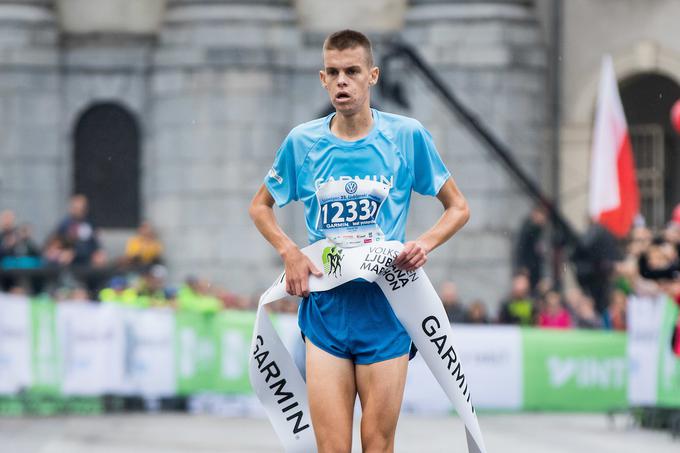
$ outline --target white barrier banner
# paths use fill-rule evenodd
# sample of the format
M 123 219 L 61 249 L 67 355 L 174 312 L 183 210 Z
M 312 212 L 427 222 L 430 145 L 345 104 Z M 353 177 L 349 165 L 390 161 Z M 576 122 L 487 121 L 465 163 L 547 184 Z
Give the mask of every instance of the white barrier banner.
M 659 360 L 659 347 L 662 321 L 667 301 L 667 296 L 662 295 L 655 297 L 645 297 L 633 296 L 628 299 L 627 312 L 627 322 L 628 336 L 627 351 L 629 372 L 628 391 L 628 400 L 630 404 L 635 406 L 648 405 L 655 405 L 657 401 L 657 395 Z
M 31 339 L 30 302 L 27 297 L 2 294 L 0 298 L 0 394 L 15 394 L 31 384 L 32 375 L 31 368 Z
M 302 250 L 319 269 L 325 269 L 324 278 L 309 277 L 310 291 L 325 291 L 357 278 L 375 282 L 380 286 L 398 318 L 405 327 L 426 363 L 465 424 L 469 453 L 485 453 L 486 451 L 474 409 L 471 402 L 469 379 L 463 371 L 459 350 L 453 346 L 453 334 L 441 301 L 422 268 L 412 272 L 398 270 L 390 265 L 404 246 L 396 241 L 348 249 L 337 248 L 324 239 Z M 284 272 L 260 298 L 252 344 L 249 374 L 251 382 L 286 452 L 315 452 L 316 448 L 309 410 L 305 383 L 293 360 L 273 327 L 264 307 L 268 304 L 286 297 Z
M 454 343 L 466 346 L 459 353 L 465 365 L 465 373 L 474 384 L 477 392 L 474 400 L 476 408 L 518 410 L 522 408 L 523 398 L 522 338 L 520 329 L 516 326 L 474 326 L 455 324 L 452 327 Z M 403 410 L 407 412 L 436 414 L 449 413 L 452 406 L 419 354 L 410 362 L 404 398 Z
M 124 311 L 124 332 L 123 373 L 124 389 L 120 390 L 126 394 L 137 394 L 150 397 L 172 396 L 176 393 L 175 355 L 174 344 L 174 314 L 172 310 L 161 308 L 153 308 L 141 310 L 131 308 Z
M 62 302 L 57 307 L 57 329 L 60 340 L 63 371 L 62 392 L 66 395 L 95 396 L 105 393 L 118 392 L 125 387 L 123 380 L 123 357 L 125 345 L 124 336 L 124 322 L 121 308 L 106 304 L 98 305 L 79 302 Z

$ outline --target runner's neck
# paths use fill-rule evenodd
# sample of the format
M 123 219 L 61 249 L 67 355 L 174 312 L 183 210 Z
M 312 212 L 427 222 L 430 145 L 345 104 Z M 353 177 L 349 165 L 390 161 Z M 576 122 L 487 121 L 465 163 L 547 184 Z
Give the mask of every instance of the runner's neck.
M 335 136 L 343 140 L 350 141 L 356 141 L 365 137 L 370 133 L 373 126 L 373 118 L 371 109 L 368 107 L 361 111 L 352 115 L 344 115 L 338 112 L 331 118 L 330 130 Z

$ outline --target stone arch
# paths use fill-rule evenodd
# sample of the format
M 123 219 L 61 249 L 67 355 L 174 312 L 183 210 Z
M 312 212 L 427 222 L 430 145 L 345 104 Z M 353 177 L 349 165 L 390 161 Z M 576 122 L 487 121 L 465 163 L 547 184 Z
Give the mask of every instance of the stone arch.
M 657 73 L 680 83 L 680 58 L 655 43 L 644 41 L 631 48 L 629 52 L 612 55 L 615 72 L 620 83 L 630 79 L 642 73 Z M 600 74 L 600 60 L 594 67 L 588 80 L 574 104 L 573 113 L 570 118 L 570 122 L 577 124 L 590 124 L 596 103 L 599 78 Z
M 139 123 L 135 115 L 121 104 L 113 102 L 101 102 L 92 104 L 79 114 L 74 124 L 73 133 L 73 158 L 72 162 L 73 192 L 85 194 L 90 202 L 90 216 L 96 227 L 113 228 L 133 228 L 139 224 L 141 203 L 140 198 L 140 141 L 141 137 Z
M 587 212 L 589 176 L 590 149 L 594 114 L 597 100 L 597 95 L 600 72 L 600 60 L 592 66 L 591 72 L 575 100 L 570 104 L 571 108 L 565 112 L 560 129 L 560 204 L 563 211 L 574 224 L 582 230 L 587 226 Z M 642 74 L 654 73 L 680 83 L 680 58 L 672 52 L 651 41 L 640 41 L 637 45 L 631 46 L 627 51 L 612 55 L 615 71 L 620 85 Z

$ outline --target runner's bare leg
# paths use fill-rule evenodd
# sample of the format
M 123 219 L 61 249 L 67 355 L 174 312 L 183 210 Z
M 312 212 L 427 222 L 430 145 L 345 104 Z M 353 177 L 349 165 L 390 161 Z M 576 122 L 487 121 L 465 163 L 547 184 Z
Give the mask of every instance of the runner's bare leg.
M 361 434 L 363 453 L 392 453 L 394 449 L 394 438 L 405 386 L 408 363 L 408 354 L 400 357 L 367 365 L 356 365 L 356 381 L 362 408 Z
M 306 372 L 310 411 L 318 448 L 318 453 L 351 453 L 354 405 L 356 400 L 355 367 L 351 360 L 338 358 L 320 349 L 307 340 L 306 345 Z

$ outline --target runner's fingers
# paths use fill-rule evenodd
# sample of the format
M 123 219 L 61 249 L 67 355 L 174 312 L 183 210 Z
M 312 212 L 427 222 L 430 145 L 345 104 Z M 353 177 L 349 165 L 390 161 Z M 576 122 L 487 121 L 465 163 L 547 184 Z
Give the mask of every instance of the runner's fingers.
M 309 269 L 311 273 L 317 277 L 322 277 L 323 275 L 323 274 L 310 260 L 309 262 Z
M 410 259 L 410 255 L 408 251 L 405 250 L 401 252 L 401 253 L 395 260 L 393 264 L 398 267 L 402 266 Z
M 420 260 L 413 266 L 413 270 L 416 270 L 424 265 L 427 261 L 427 257 L 425 256 Z
M 401 252 L 395 260 L 394 265 L 399 266 L 403 264 L 407 259 L 407 258 L 410 254 L 413 247 L 413 243 L 407 243 L 404 247 Z
M 422 251 L 416 251 L 409 259 L 406 263 L 406 266 L 412 267 L 417 262 L 421 260 L 425 255 Z
M 301 297 L 307 297 L 309 294 L 308 282 L 306 280 L 302 280 L 301 283 Z

